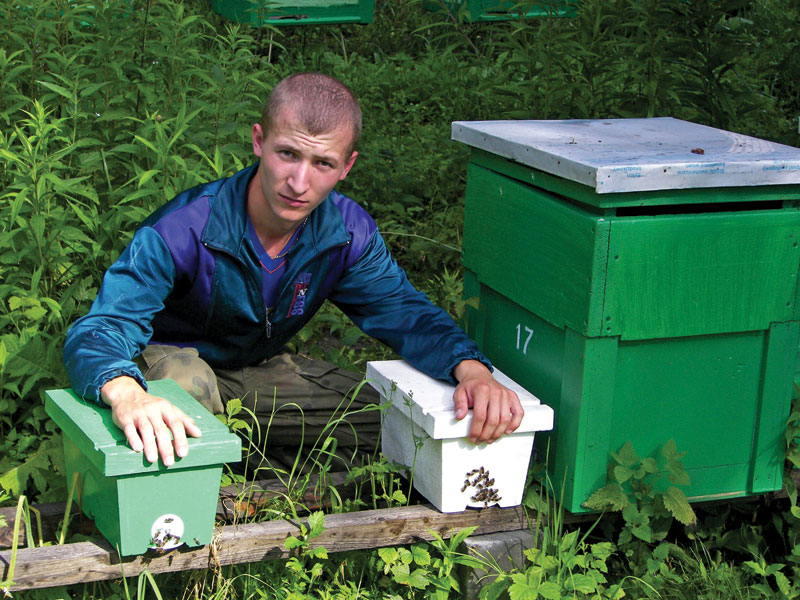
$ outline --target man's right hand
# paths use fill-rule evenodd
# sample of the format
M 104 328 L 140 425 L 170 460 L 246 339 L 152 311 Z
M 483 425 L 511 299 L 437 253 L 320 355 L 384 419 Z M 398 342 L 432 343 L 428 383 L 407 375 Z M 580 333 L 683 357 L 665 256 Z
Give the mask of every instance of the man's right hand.
M 165 399 L 148 394 L 135 379 L 127 376 L 120 376 L 105 383 L 100 389 L 103 401 L 111 407 L 113 421 L 124 433 L 131 448 L 137 452 L 144 451 L 145 457 L 151 463 L 157 461 L 159 454 L 164 465 L 169 466 L 174 463 L 174 455 L 185 457 L 188 451 L 187 434 L 193 437 L 201 437 L 201 431 L 194 421 L 178 408 Z M 170 440 L 170 430 L 173 436 Z

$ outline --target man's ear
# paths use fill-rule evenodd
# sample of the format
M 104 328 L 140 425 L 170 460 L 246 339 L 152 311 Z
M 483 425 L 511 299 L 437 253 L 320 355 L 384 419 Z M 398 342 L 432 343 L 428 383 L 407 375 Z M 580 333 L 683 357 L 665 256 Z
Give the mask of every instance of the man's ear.
M 339 178 L 339 181 L 343 181 L 346 177 L 350 171 L 358 155 L 359 152 L 353 151 L 346 163 L 342 173 Z
M 252 128 L 252 139 L 253 151 L 256 157 L 261 157 L 263 152 L 263 147 L 264 137 L 262 128 L 259 123 L 255 123 Z

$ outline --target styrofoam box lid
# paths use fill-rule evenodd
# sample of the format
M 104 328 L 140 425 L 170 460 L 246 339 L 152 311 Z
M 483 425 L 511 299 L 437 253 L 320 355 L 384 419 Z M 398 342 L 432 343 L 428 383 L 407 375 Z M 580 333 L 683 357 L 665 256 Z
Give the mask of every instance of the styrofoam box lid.
M 366 378 L 371 385 L 405 415 L 411 415 L 412 420 L 434 439 L 462 438 L 468 435 L 472 419 L 472 411 L 460 421 L 454 417 L 453 385 L 432 378 L 416 369 L 403 360 L 367 362 Z M 497 381 L 517 393 L 525 412 L 523 419 L 516 433 L 521 433 L 551 430 L 553 425 L 553 409 L 541 404 L 540 400 L 501 372 L 495 368 L 493 375 Z
M 641 118 L 637 119 L 483 121 L 452 123 L 452 139 L 551 174 L 589 186 L 599 193 L 629 192 L 695 188 L 800 184 L 800 149 L 735 133 L 672 118 Z
M 241 457 L 241 439 L 171 379 L 148 381 L 148 393 L 168 400 L 193 419 L 200 429 L 202 434 L 200 438 L 188 437 L 188 453 L 183 459 L 176 456 L 174 465 L 165 467 L 160 459 L 153 463 L 147 462 L 143 452 L 135 452 L 129 446 L 123 432 L 113 422 L 110 408 L 80 399 L 71 389 L 47 390 L 46 412 L 98 470 L 106 476 L 121 476 L 145 473 L 155 473 L 166 470 L 177 470 L 239 461 Z

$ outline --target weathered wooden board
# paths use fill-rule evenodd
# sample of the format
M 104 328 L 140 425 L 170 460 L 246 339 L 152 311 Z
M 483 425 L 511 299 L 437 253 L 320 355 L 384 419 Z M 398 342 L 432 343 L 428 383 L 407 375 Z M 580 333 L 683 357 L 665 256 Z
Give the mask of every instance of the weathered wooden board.
M 151 554 L 120 559 L 107 542 L 87 542 L 18 550 L 12 591 L 75 584 L 134 576 L 146 569 L 153 573 L 212 568 L 219 566 L 281 558 L 290 556 L 284 545 L 286 536 L 299 534 L 299 524 L 283 521 L 269 521 L 258 523 L 226 526 L 219 529 L 212 544 L 194 549 L 177 549 L 163 555 Z M 524 529 L 528 524 L 523 508 L 491 508 L 451 514 L 441 513 L 428 505 L 375 510 L 326 516 L 324 533 L 310 542 L 312 547 L 324 546 L 330 553 L 405 544 L 433 539 L 432 530 L 445 538 L 466 527 L 477 526 L 476 534 Z M 0 579 L 7 579 L 11 550 L 0 551 Z
M 277 479 L 266 479 L 243 484 L 236 484 L 220 488 L 217 518 L 229 522 L 251 518 L 272 501 L 285 496 L 289 493 L 285 484 Z M 342 497 L 349 497 L 353 494 L 354 483 L 346 484 L 347 472 L 334 472 L 326 475 L 323 484 L 319 486 L 319 476 L 311 475 L 300 505 L 308 510 L 316 510 L 330 505 L 330 498 L 321 493 L 333 486 Z M 42 531 L 34 530 L 34 536 L 38 542 L 39 537 L 46 541 L 54 541 L 56 537 L 56 529 L 66 510 L 66 502 L 57 502 L 37 505 L 33 507 L 39 512 L 42 524 Z M 0 549 L 11 548 L 13 544 L 13 534 L 16 511 L 16 506 L 0 508 L 0 516 L 5 518 L 6 525 L 0 528 Z M 24 520 L 20 523 L 19 544 L 22 548 L 26 545 Z M 85 519 L 89 530 L 80 533 L 100 535 L 89 520 Z M 79 513 L 79 508 L 73 503 L 72 510 L 73 519 Z M 70 526 L 70 532 L 74 533 L 75 521 Z

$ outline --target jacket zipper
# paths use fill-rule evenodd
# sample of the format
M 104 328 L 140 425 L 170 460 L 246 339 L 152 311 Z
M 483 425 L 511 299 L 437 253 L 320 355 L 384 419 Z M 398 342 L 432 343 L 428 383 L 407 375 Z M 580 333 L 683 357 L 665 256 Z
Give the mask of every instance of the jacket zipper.
M 306 260 L 301 266 L 294 269 L 295 274 L 323 253 L 335 248 L 348 245 L 352 242 L 349 240 L 338 244 L 334 244 L 324 249 L 323 251 L 314 253 L 311 257 Z M 272 309 L 265 306 L 265 334 L 267 339 L 271 339 L 272 329 L 272 323 L 270 320 L 270 313 Z M 246 267 L 245 263 L 236 255 L 226 249 L 206 242 L 202 242 L 205 247 L 210 247 L 229 255 L 241 264 Z M 287 279 L 287 281 L 278 292 L 277 298 L 279 301 L 289 284 Z

